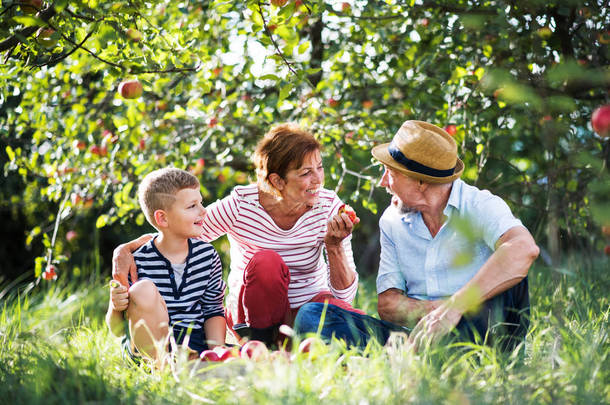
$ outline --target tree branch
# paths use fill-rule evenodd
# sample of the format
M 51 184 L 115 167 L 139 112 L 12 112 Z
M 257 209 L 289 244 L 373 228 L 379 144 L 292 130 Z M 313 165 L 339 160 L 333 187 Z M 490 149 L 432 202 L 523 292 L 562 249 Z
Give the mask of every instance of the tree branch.
M 270 39 L 276 51 L 277 55 L 281 58 L 288 68 L 291 73 L 298 77 L 297 72 L 292 68 L 292 64 L 289 62 L 287 60 L 279 48 L 268 26 L 263 14 L 260 0 L 258 2 L 258 11 L 261 17 L 265 31 Z
M 12 48 L 22 42 L 19 38 L 22 37 L 28 38 L 35 33 L 40 26 L 31 26 L 24 28 L 17 33 L 8 38 L 0 43 L 0 52 L 3 52 L 7 50 Z M 51 18 L 58 13 L 52 5 L 46 9 L 41 11 L 36 16 L 47 23 Z

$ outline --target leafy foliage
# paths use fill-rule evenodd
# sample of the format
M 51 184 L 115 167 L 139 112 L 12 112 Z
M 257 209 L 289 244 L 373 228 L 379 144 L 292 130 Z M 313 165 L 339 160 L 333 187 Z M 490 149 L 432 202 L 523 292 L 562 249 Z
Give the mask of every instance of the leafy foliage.
M 116 223 L 131 230 L 144 222 L 135 198 L 136 184 L 147 171 L 166 165 L 189 168 L 200 176 L 205 199 L 210 202 L 225 195 L 232 186 L 252 180 L 251 153 L 258 138 L 274 123 L 295 120 L 315 132 L 326 148 L 327 186 L 336 187 L 341 196 L 371 211 L 358 230 L 365 272 L 378 264 L 368 258 L 376 248 L 376 217 L 388 201 L 373 187 L 379 174 L 370 157 L 371 146 L 389 140 L 405 119 L 426 120 L 442 126 L 455 125 L 461 156 L 466 163 L 465 180 L 502 195 L 554 257 L 567 247 L 602 249 L 599 225 L 610 222 L 608 168 L 610 144 L 592 133 L 589 122 L 593 108 L 608 102 L 610 17 L 606 3 L 600 0 L 475 2 L 470 0 L 333 2 L 292 0 L 280 8 L 259 0 L 179 2 L 163 1 L 47 1 L 33 14 L 24 1 L 6 0 L 0 15 L 0 48 L 4 62 L 0 67 L 0 138 L 6 182 L 0 198 L 4 212 L 16 203 L 30 230 L 26 243 L 42 243 L 47 253 L 36 263 L 37 276 L 49 261 L 57 262 L 76 249 L 61 241 L 71 228 L 86 236 L 93 225 L 104 229 Z M 144 94 L 136 100 L 123 99 L 115 92 L 122 80 L 136 78 L 144 85 Z M 39 27 L 54 30 L 47 39 L 40 38 Z

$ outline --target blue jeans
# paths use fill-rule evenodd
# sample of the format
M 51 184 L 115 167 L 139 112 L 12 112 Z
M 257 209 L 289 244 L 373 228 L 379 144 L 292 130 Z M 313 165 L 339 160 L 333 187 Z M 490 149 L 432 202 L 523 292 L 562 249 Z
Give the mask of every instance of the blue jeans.
M 511 350 L 525 338 L 529 324 L 529 300 L 528 281 L 526 277 L 515 286 L 485 302 L 477 313 L 463 316 L 453 332 L 452 337 L 457 340 L 474 342 L 483 341 L 487 344 L 497 343 L 502 350 Z M 391 332 L 400 332 L 409 333 L 411 329 L 368 316 L 350 312 L 336 306 L 319 303 L 307 303 L 300 308 L 295 320 L 294 328 L 299 335 L 311 332 L 316 333 L 323 318 L 320 334 L 323 339 L 330 340 L 333 336 L 346 342 L 349 346 L 363 349 L 371 338 L 383 345 L 386 343 Z

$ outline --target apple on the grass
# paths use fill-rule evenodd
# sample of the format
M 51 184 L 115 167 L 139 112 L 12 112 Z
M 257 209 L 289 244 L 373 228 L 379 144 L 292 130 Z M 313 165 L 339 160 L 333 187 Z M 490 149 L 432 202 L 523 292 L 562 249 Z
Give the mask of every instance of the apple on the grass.
M 231 358 L 233 358 L 237 356 L 237 355 L 236 351 L 228 347 L 222 346 L 216 346 L 213 350 L 217 355 L 219 359 L 218 361 L 222 361 L 223 362 Z
M 240 357 L 246 359 L 254 360 L 255 361 L 262 360 L 268 357 L 269 352 L 266 346 L 263 342 L 255 340 L 250 340 L 243 345 L 240 352 Z
M 219 355 L 213 350 L 203 350 L 205 351 L 201 352 L 200 357 L 201 361 L 212 362 L 217 362 L 221 361 Z
M 596 133 L 602 137 L 610 137 L 610 104 L 607 104 L 600 107 L 595 110 L 592 115 L 591 122 L 593 128 Z
M 124 98 L 129 99 L 135 99 L 141 96 L 143 91 L 142 85 L 139 81 L 134 79 L 135 80 L 126 80 L 120 83 L 118 89 L 119 94 Z
M 305 339 L 299 344 L 298 351 L 300 353 L 309 353 L 313 351 L 318 350 L 316 349 L 325 345 L 323 341 L 320 338 L 316 337 L 309 337 Z

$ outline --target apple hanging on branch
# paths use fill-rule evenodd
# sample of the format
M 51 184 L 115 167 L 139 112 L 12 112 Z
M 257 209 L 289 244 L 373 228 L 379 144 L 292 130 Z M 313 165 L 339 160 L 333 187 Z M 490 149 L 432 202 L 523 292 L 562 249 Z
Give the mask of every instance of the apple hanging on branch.
M 136 99 L 142 95 L 143 89 L 142 84 L 138 80 L 134 79 L 135 80 L 126 80 L 120 83 L 118 87 L 118 92 L 123 98 L 128 99 Z
M 610 136 L 610 104 L 599 107 L 595 110 L 592 115 L 591 122 L 593 129 L 598 135 L 605 138 Z

